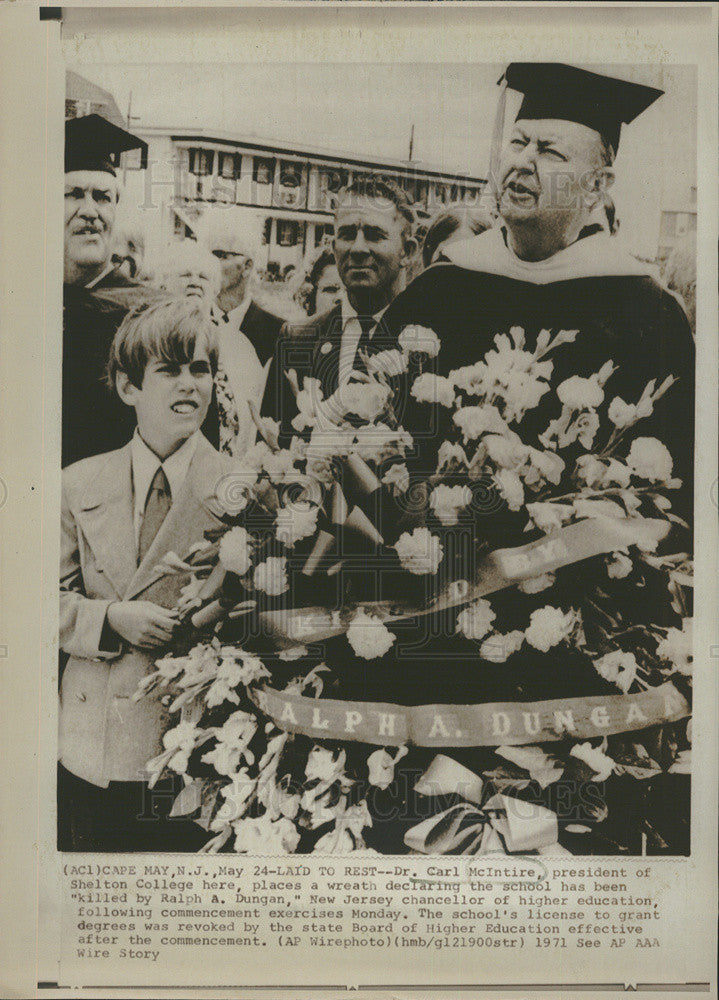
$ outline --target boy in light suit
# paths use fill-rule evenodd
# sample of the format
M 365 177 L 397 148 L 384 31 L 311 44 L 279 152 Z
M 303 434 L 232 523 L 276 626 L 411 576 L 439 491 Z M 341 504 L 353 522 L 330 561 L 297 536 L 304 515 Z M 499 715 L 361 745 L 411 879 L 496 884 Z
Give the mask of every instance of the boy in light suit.
M 219 480 L 228 470 L 227 461 L 199 433 L 211 396 L 218 356 L 210 320 L 186 300 L 167 300 L 144 306 L 127 316 L 113 339 L 107 378 L 125 404 L 135 409 L 137 428 L 126 447 L 79 461 L 63 471 L 60 646 L 70 656 L 62 678 L 60 715 L 59 842 L 60 850 L 193 850 L 202 842 L 202 831 L 192 823 L 167 818 L 173 793 L 151 797 L 143 780 L 146 762 L 162 750 L 161 737 L 170 724 L 165 707 L 151 696 L 136 702 L 131 699 L 141 678 L 153 670 L 177 623 L 176 605 L 187 575 L 164 575 L 158 565 L 170 550 L 182 555 L 211 528 L 219 527 L 221 510 L 214 494 Z

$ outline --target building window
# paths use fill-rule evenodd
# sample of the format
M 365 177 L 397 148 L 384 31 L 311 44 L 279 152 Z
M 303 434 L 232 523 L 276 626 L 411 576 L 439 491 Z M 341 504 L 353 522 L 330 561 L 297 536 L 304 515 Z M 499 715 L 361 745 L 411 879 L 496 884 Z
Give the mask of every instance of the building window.
M 302 183 L 302 179 L 303 167 L 301 163 L 293 161 L 280 160 L 279 169 L 279 182 L 281 186 L 293 188 L 300 187 Z
M 222 178 L 232 180 L 237 179 L 240 175 L 240 164 L 241 160 L 239 156 L 229 153 L 219 153 L 219 173 Z
M 263 245 L 267 245 L 270 243 L 272 226 L 272 217 L 265 218 L 263 229 L 263 238 L 262 236 Z
M 189 150 L 189 172 L 198 176 L 207 176 L 211 174 L 213 165 L 214 151 L 200 148 L 194 148 Z
M 421 181 L 417 180 L 415 185 L 414 198 L 415 203 L 426 205 L 428 200 L 429 192 L 429 185 L 427 181 Z
M 334 200 L 332 196 L 349 184 L 349 171 L 343 168 L 324 168 L 319 171 L 319 195 L 317 207 L 329 210 L 333 210 L 334 206 Z
M 253 179 L 256 184 L 269 185 L 273 183 L 274 167 L 274 159 L 265 157 L 254 157 L 253 164 Z
M 146 165 L 143 161 L 142 149 L 134 149 L 123 152 L 121 162 L 123 168 L 130 170 L 138 170 L 143 169 Z
M 320 171 L 320 187 L 324 190 L 334 192 L 338 191 L 349 183 L 349 171 L 343 168 L 338 168 L 334 169 L 324 169 Z
M 280 246 L 294 246 L 298 243 L 299 227 L 297 222 L 293 220 L 277 219 L 277 244 Z

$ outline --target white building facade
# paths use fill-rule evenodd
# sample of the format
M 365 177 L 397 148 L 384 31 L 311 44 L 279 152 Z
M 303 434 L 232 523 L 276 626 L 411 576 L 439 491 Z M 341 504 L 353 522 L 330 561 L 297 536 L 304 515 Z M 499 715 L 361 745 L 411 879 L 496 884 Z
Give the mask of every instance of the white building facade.
M 296 267 L 333 232 L 333 194 L 356 178 L 376 173 L 391 177 L 406 190 L 421 215 L 431 215 L 450 202 L 478 203 L 486 182 L 481 178 L 447 173 L 415 163 L 356 157 L 277 143 L 245 140 L 226 134 L 206 134 L 202 129 L 136 128 L 136 133 L 148 143 L 147 168 L 143 168 L 138 157 L 126 153 L 123 166 L 125 189 L 124 201 L 132 211 L 141 208 L 152 243 L 163 244 L 175 237 L 201 237 L 205 212 L 221 208 L 233 214 L 237 226 L 248 231 L 253 242 L 260 247 L 258 266 L 282 274 L 287 267 Z M 158 213 L 157 219 L 151 219 L 144 213 Z

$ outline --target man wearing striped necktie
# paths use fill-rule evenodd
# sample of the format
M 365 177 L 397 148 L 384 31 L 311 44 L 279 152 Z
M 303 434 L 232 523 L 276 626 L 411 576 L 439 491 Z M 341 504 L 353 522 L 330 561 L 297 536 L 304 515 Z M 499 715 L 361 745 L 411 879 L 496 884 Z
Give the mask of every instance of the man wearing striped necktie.
M 413 236 L 414 212 L 408 195 L 391 179 L 372 176 L 358 179 L 338 193 L 336 205 L 334 251 L 343 288 L 342 300 L 328 312 L 300 326 L 286 326 L 278 342 L 267 378 L 262 413 L 280 422 L 281 441 L 286 443 L 293 434 L 292 420 L 297 414 L 294 392 L 286 374 L 295 370 L 300 388 L 305 377 L 319 378 L 324 398 L 330 396 L 352 380 L 354 371 L 363 371 L 365 355 L 396 347 L 396 339 L 388 334 L 383 322 L 384 312 L 404 286 L 406 272 L 416 248 Z

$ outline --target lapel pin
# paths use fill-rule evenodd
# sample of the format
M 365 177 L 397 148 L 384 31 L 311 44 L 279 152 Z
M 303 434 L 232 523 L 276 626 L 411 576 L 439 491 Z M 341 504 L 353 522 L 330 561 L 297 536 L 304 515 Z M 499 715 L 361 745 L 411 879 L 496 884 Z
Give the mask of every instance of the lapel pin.
M 322 343 L 320 349 L 321 353 L 326 355 L 331 351 L 332 347 L 332 343 L 330 341 L 326 341 Z

